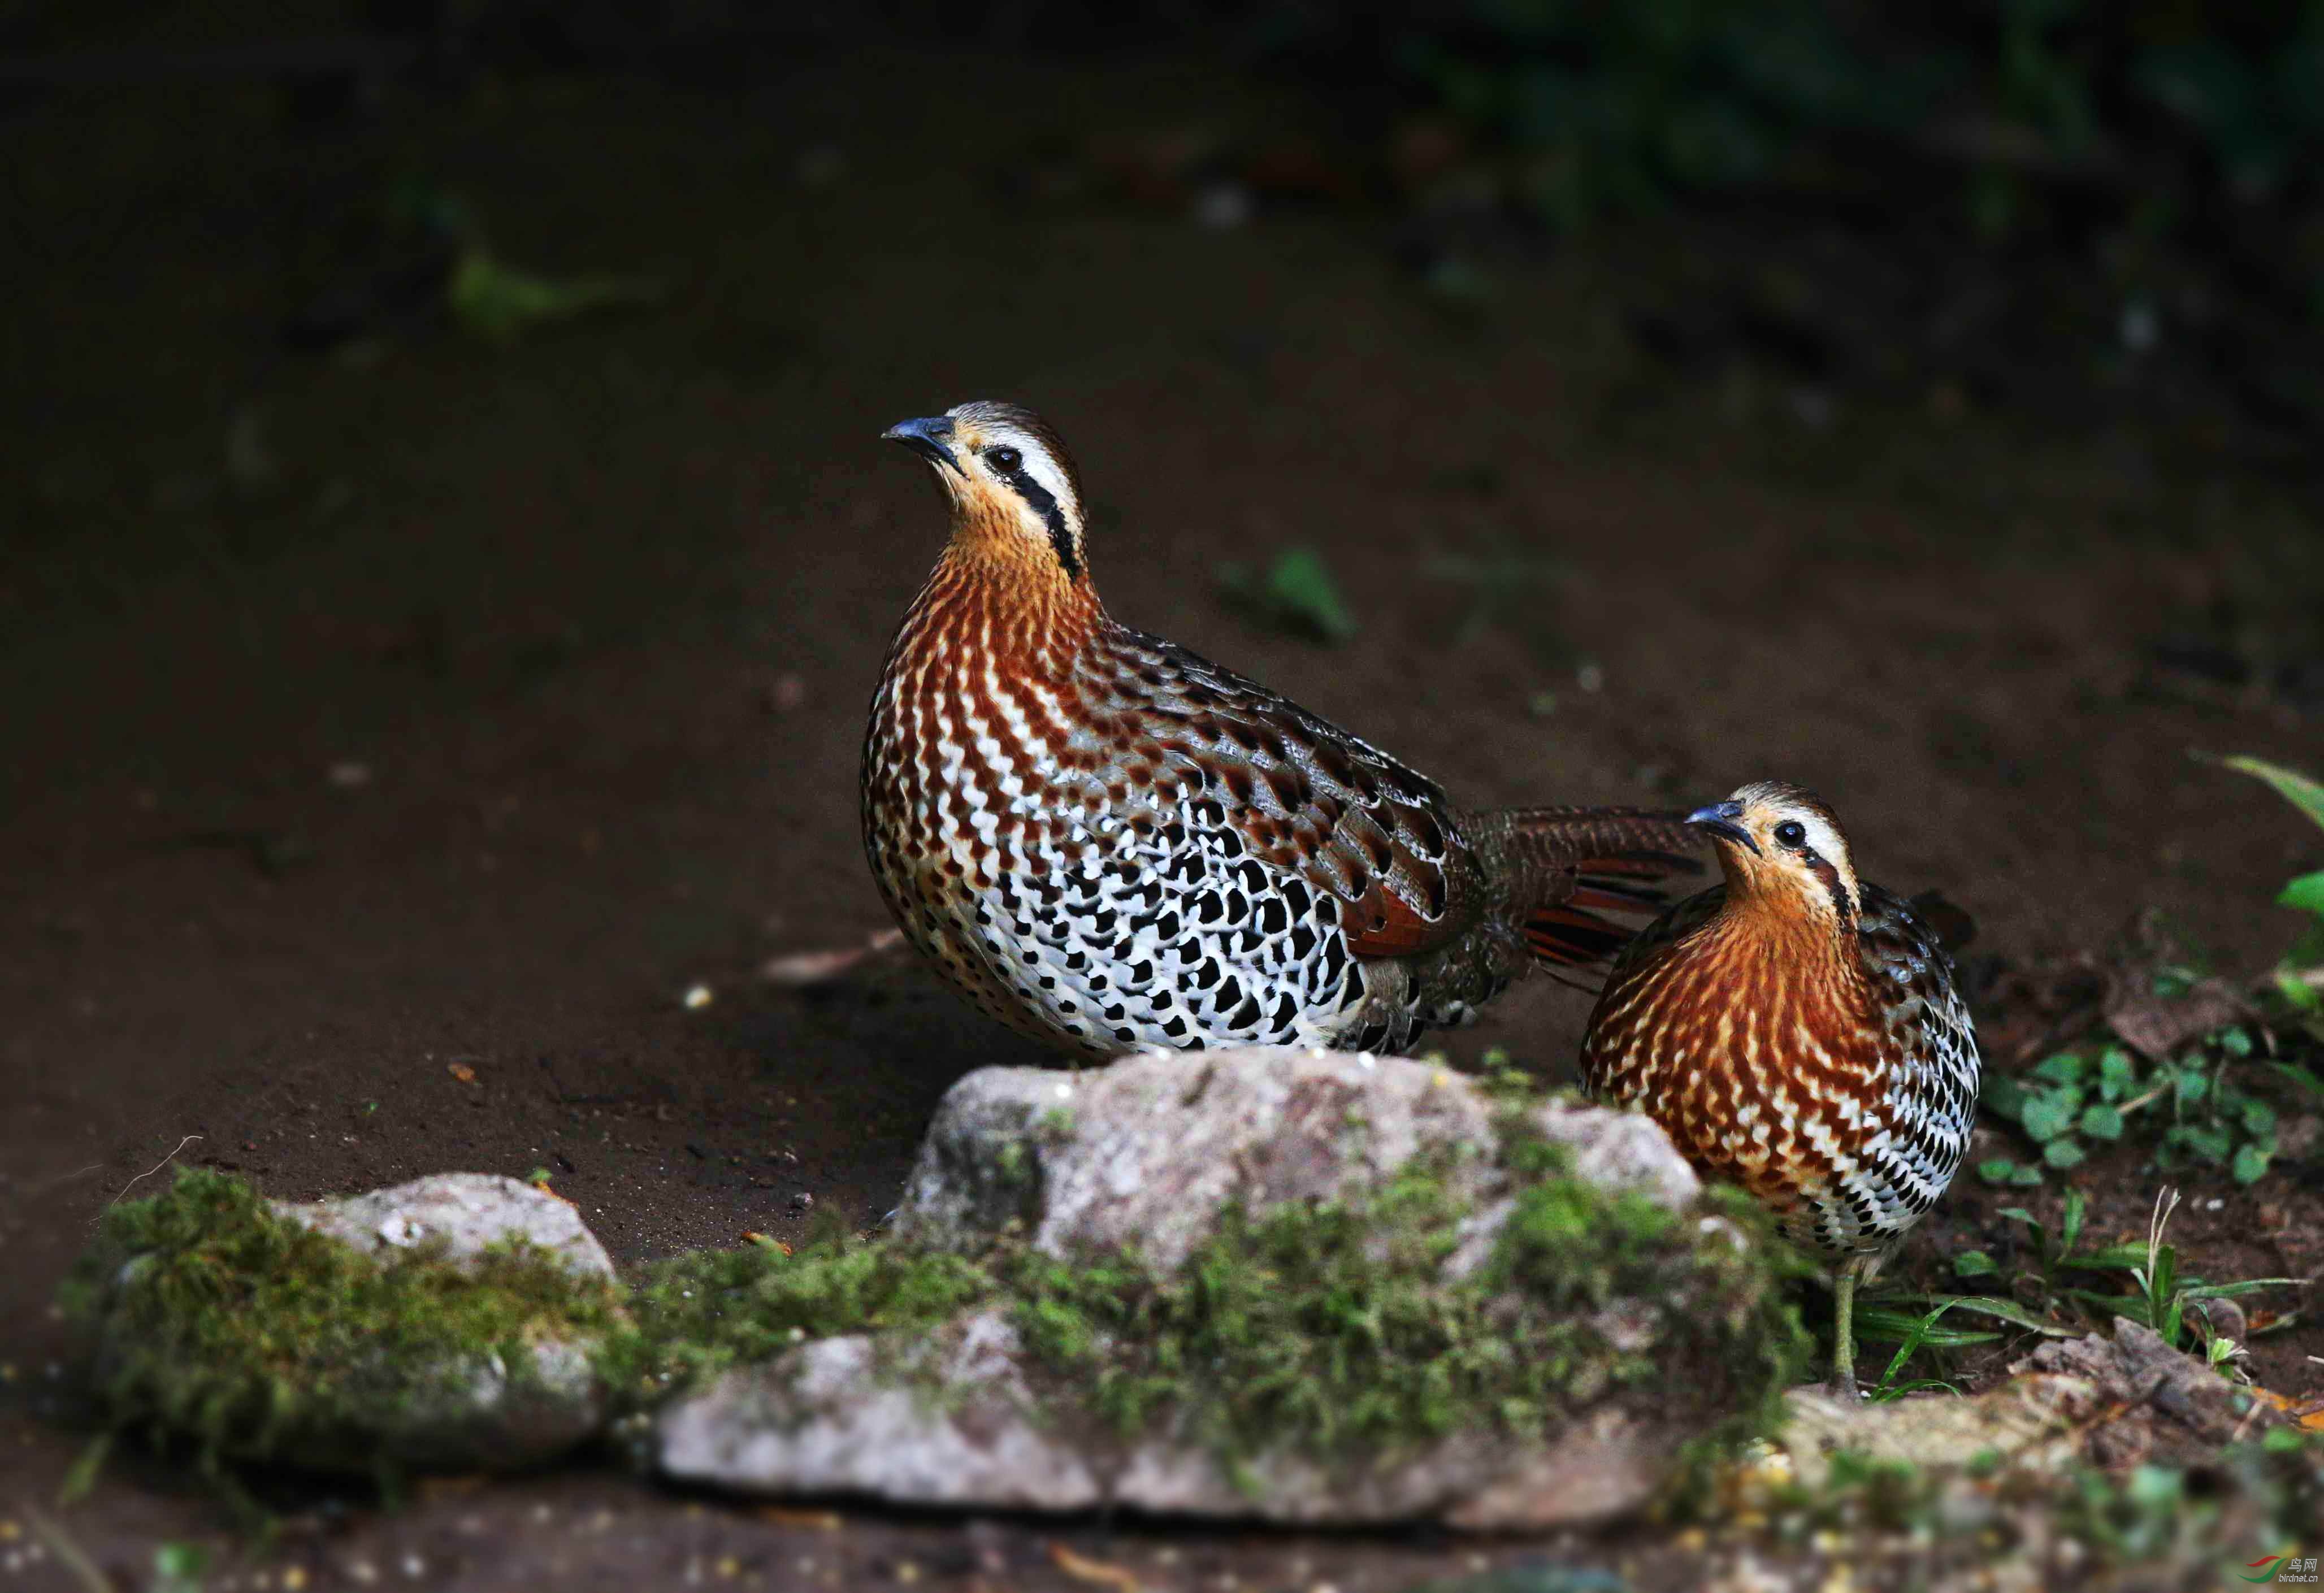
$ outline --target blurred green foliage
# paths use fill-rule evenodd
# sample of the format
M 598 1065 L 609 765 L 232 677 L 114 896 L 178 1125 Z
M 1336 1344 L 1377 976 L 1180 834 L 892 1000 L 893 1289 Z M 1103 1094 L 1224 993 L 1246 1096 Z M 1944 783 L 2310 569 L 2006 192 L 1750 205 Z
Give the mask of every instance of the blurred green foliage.
M 1460 121 L 1499 136 L 1521 154 L 1516 175 L 1520 198 L 1557 224 L 1576 228 L 1604 213 L 1646 207 L 1681 189 L 1734 185 L 1769 179 L 1802 134 L 1897 123 L 1940 86 L 1925 66 L 1867 69 L 1824 7 L 1812 0 L 1774 0 L 1756 7 L 1695 0 L 1647 0 L 1630 5 L 1593 0 L 1470 0 L 1441 11 L 1442 25 L 1416 22 L 1394 46 L 1393 63 L 1417 88 Z
M 2324 869 L 2291 879 L 2276 898 L 2276 906 L 2310 915 L 2312 921 L 2288 951 L 2275 971 L 2276 990 L 2315 1038 L 2324 1041 Z M 2262 780 L 2322 829 L 2324 825 L 2324 783 L 2296 770 L 2246 755 L 2220 760 L 2221 766 Z M 2296 1070 L 2310 1094 L 2324 1096 L 2324 1089 L 2307 1070 Z
M 2324 248 L 2307 213 L 2324 171 L 2324 5 L 2316 0 L 2265 0 L 2234 7 L 2200 7 L 2175 0 L 1974 0 L 1960 5 L 1886 5 L 1831 0 L 1448 0 L 1343 7 L 1286 3 L 1260 8 L 1261 52 L 1283 60 L 1377 58 L 1410 97 L 1485 138 L 1508 156 L 1512 198 L 1566 230 L 1696 193 L 1789 181 L 1825 186 L 1840 171 L 1897 178 L 1899 160 L 1954 192 L 1963 231 L 1991 241 L 2037 220 L 2096 221 L 2141 239 L 2202 233 L 2224 211 L 2270 214 L 2304 239 L 2297 253 L 2311 288 L 2324 283 Z M 1899 210 L 1929 205 L 1929 181 L 1874 182 L 1867 196 Z
M 2255 1091 L 2278 1085 L 2277 1074 L 2303 1075 L 2307 1070 L 2278 1062 L 2272 1073 L 2255 1055 L 2252 1030 L 2231 1025 L 2193 1042 L 2177 1055 L 2148 1066 L 2125 1047 L 2110 1045 L 2093 1054 L 2070 1050 L 2053 1054 L 2024 1076 L 1988 1075 L 1980 1105 L 2017 1126 L 2040 1150 L 2040 1161 L 1988 1158 L 1977 1164 L 1979 1176 L 1989 1184 L 2039 1185 L 2044 1166 L 2064 1172 L 2080 1166 L 2089 1155 L 2135 1132 L 2154 1143 L 2154 1165 L 2166 1172 L 2198 1165 L 2227 1168 L 2238 1183 L 2251 1184 L 2265 1175 L 2276 1154 L 2277 1108 Z
M 1217 573 L 1220 587 L 1230 603 L 1262 626 L 1322 644 L 1337 645 L 1351 640 L 1360 628 L 1323 556 L 1312 548 L 1297 547 L 1282 551 L 1261 575 L 1239 563 L 1222 564 Z

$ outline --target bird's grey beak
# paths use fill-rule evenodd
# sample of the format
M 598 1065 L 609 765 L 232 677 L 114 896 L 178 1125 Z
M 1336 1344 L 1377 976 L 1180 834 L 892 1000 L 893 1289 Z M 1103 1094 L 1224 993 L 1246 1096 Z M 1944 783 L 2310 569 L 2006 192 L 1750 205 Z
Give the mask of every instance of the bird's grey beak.
M 1730 799 L 1702 807 L 1688 815 L 1684 822 L 1714 836 L 1743 846 L 1757 857 L 1761 851 L 1739 822 L 1743 815 L 1743 807 L 1739 802 Z
M 956 474 L 965 475 L 950 445 L 954 425 L 949 417 L 939 416 L 906 420 L 891 427 L 882 434 L 883 439 L 899 442 L 939 466 L 952 470 Z

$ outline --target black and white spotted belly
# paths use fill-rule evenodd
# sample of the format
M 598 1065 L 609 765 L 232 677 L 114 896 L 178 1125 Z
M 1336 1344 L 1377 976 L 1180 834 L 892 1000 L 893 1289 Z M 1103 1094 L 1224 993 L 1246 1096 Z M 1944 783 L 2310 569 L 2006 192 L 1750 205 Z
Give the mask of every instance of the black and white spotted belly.
M 924 879 L 902 914 L 908 933 L 987 1012 L 1021 1030 L 1102 1056 L 1149 1045 L 1191 1049 L 1243 1044 L 1359 1044 L 1365 1027 L 1366 972 L 1346 949 L 1338 899 L 1255 859 L 1217 805 L 1198 800 L 1179 812 L 1133 818 L 1052 816 L 1029 846 L 1017 839 L 953 836 L 942 850 L 963 866 L 959 877 Z
M 1955 986 L 1950 962 L 1933 935 L 1900 898 L 1872 886 L 1867 892 L 1858 936 L 1868 971 L 1884 998 L 1882 1019 L 1889 1033 L 1911 1038 L 1889 1070 L 1879 1107 L 1884 1126 L 1851 1153 L 1796 1235 L 1832 1253 L 1885 1257 L 1934 1205 L 1960 1174 L 1974 1127 L 1982 1067 L 1971 1017 Z

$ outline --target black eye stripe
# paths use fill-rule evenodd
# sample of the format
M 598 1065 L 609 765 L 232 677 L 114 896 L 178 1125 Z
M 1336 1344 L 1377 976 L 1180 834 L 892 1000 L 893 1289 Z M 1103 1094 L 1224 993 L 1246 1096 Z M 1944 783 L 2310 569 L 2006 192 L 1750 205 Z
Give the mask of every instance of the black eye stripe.
M 1853 916 L 1855 905 L 1835 865 L 1811 852 L 1806 856 L 1807 864 L 1831 897 L 1840 917 L 1846 920 Z
M 989 450 L 982 456 L 988 466 L 1040 517 L 1047 527 L 1054 552 L 1069 580 L 1079 578 L 1082 568 L 1065 515 L 1055 496 L 1023 469 L 1016 449 L 1004 447 Z M 1018 460 L 1015 466 L 1003 465 L 1003 456 Z

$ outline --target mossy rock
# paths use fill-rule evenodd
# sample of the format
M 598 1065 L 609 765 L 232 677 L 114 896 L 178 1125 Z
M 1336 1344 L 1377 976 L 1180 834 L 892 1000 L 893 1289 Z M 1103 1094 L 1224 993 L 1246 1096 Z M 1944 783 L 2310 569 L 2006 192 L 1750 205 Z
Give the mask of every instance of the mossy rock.
M 1014 1232 L 1053 1257 L 1136 1248 L 1150 1266 L 1172 1270 L 1213 1232 L 1227 1209 L 1253 1212 L 1287 1202 L 1329 1201 L 1385 1188 L 1418 1157 L 1436 1166 L 1445 1199 L 1486 1214 L 1509 1197 L 1513 1170 L 1493 1147 L 1510 1134 L 1565 1147 L 1576 1175 L 1603 1189 L 1630 1191 L 1670 1211 L 1692 1207 L 1702 1191 L 1698 1178 L 1655 1125 L 1641 1116 L 1546 1097 L 1521 1081 L 1485 1082 L 1428 1063 L 1286 1046 L 1132 1057 L 1083 1075 L 1035 1068 L 983 1069 L 947 1092 L 926 1137 L 890 1227 L 896 1237 L 925 1248 L 970 1251 Z M 1463 1271 L 1482 1258 L 1474 1249 L 1454 1264 Z
M 272 1205 L 239 1180 L 189 1171 L 162 1196 L 115 1208 L 65 1293 L 94 1349 L 89 1372 L 115 1422 L 191 1435 L 208 1459 L 252 1457 L 335 1469 L 522 1466 L 559 1454 L 622 1413 L 656 1413 L 640 1431 L 666 1474 L 773 1493 L 860 1492 L 910 1503 L 1065 1510 L 1105 1506 L 1325 1524 L 1433 1518 L 1483 1528 L 1600 1520 L 1637 1508 L 1733 1441 L 1767 1428 L 1808 1345 L 1779 1285 L 1798 1265 L 1746 1201 L 1701 1187 L 1648 1121 L 1481 1083 L 1422 1063 L 1268 1050 L 1126 1061 L 1097 1076 L 995 1069 L 964 1080 L 946 1100 L 896 1225 L 876 1240 L 835 1234 L 789 1255 L 772 1246 L 673 1257 L 623 1292 L 575 1214 L 512 1183 L 458 1174 L 313 1209 Z M 454 1244 L 434 1215 L 488 1197 L 523 1202 L 514 1239 Z
M 905 1503 L 1077 1510 L 1103 1506 L 1321 1524 L 1434 1518 L 1483 1528 L 1601 1520 L 1640 1506 L 1703 1457 L 1769 1424 L 1807 1342 L 1778 1285 L 1798 1265 L 1748 1205 L 1701 1187 L 1644 1119 L 1497 1091 L 1425 1064 L 1291 1051 L 1126 1060 L 1093 1077 L 997 1069 L 962 1081 L 940 1111 L 891 1238 L 875 1246 L 670 1263 L 640 1300 L 641 1342 L 670 1358 L 645 1376 L 685 1382 L 743 1361 L 660 1413 L 658 1461 L 671 1476 L 771 1493 L 859 1492 Z
M 66 1283 L 61 1302 L 90 1347 L 88 1378 L 114 1423 L 190 1436 L 208 1463 L 225 1458 L 274 1460 L 323 1469 L 512 1469 L 564 1454 L 601 1429 L 611 1393 L 598 1365 L 607 1338 L 626 1323 L 620 1292 L 609 1275 L 521 1238 L 461 1246 L 395 1214 L 400 1193 L 420 1208 L 456 1174 L 361 1198 L 413 1240 L 367 1252 L 311 1224 L 349 1231 L 336 1203 L 278 1209 L 239 1179 L 189 1168 L 161 1195 L 109 1209 L 94 1244 Z M 502 1178 L 503 1201 L 554 1199 Z

